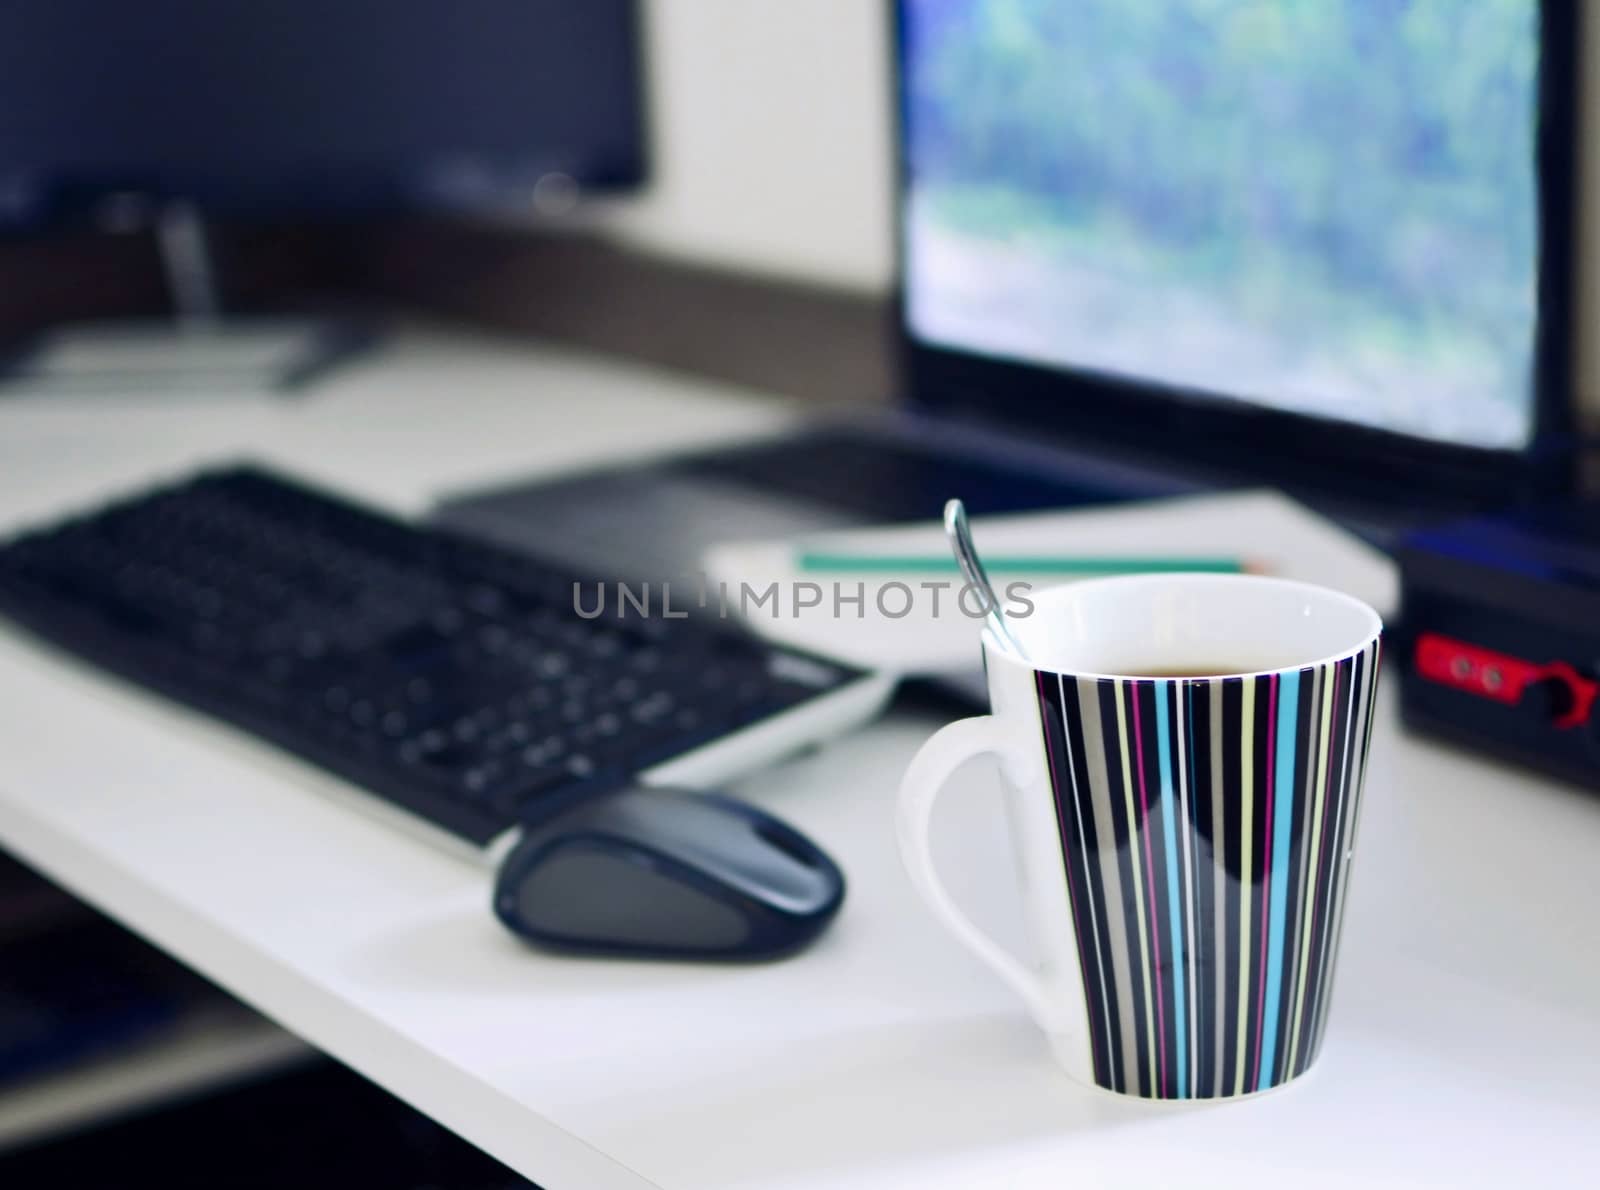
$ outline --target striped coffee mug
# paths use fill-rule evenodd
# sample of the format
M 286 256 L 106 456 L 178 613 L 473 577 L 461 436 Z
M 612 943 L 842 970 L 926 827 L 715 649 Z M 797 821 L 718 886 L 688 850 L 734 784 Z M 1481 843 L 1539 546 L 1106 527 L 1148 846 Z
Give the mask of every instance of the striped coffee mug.
M 1307 584 L 1254 576 L 1180 574 L 1110 578 L 1036 592 L 1031 615 L 1012 621 L 1028 661 L 985 632 L 982 641 L 993 713 L 947 725 L 923 745 L 903 780 L 897 813 L 901 851 L 913 882 L 941 921 L 1023 997 L 1068 1073 L 1081 1082 L 1132 1096 L 1161 1099 L 1240 1097 L 1279 1086 L 1309 1069 L 1322 1042 L 1344 909 L 1379 662 L 1381 623 L 1375 611 L 1353 598 Z M 999 759 L 1037 964 L 1027 967 L 977 929 L 948 896 L 935 872 L 927 841 L 932 805 L 955 767 L 981 752 Z

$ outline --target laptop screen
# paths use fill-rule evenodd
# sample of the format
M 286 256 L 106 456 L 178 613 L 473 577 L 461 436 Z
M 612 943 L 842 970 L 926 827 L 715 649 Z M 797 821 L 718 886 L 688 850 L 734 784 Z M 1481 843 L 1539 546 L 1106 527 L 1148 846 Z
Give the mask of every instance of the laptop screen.
M 1539 209 L 1537 159 L 1540 11 L 1532 0 L 904 0 L 905 309 L 916 342 L 1021 363 L 1099 373 L 1457 444 L 1508 450 L 1527 446 L 1534 431 Z

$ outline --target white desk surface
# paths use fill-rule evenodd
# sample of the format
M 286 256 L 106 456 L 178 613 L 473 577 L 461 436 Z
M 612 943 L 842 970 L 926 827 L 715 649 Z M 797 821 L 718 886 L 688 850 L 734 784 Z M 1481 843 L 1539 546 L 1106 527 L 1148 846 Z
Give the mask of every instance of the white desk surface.
M 491 920 L 486 873 L 319 795 L 308 771 L 234 735 L 0 634 L 0 842 L 293 1030 L 552 1190 L 1018 1187 L 1376 1184 L 1592 1184 L 1600 1137 L 1600 799 L 1402 736 L 1389 697 L 1382 704 L 1334 1010 L 1323 1056 L 1310 1077 L 1278 1094 L 1231 1106 L 1155 1107 L 1082 1090 L 1058 1073 L 1019 1004 L 923 912 L 897 862 L 889 812 L 898 773 L 934 722 L 903 714 L 737 787 L 815 835 L 842 862 L 852 886 L 842 918 L 809 953 L 776 966 L 726 967 L 553 959 L 524 949 Z M 448 487 L 757 431 L 783 423 L 789 406 L 652 372 L 492 340 L 410 337 L 302 399 L 259 401 L 69 399 L 0 403 L 0 531 L 211 461 L 253 454 L 408 512 Z M 1014 900 L 990 771 L 976 764 L 952 796 L 939 835 L 957 892 L 1009 936 Z

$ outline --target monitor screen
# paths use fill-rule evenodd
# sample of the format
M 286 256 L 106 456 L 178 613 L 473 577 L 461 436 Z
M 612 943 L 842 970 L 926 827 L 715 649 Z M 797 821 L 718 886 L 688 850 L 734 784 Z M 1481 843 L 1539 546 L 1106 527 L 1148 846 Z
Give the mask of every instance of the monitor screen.
M 633 0 L 255 0 L 0 0 L 0 228 L 61 217 L 120 193 L 190 201 L 210 211 L 277 214 L 404 209 L 514 209 L 537 204 L 536 187 L 551 180 L 566 189 L 636 183 L 643 175 L 643 141 L 636 20 Z
M 1537 0 L 904 0 L 902 30 L 906 180 L 903 238 L 906 328 L 917 343 L 1011 361 L 1098 374 L 1354 423 L 1452 444 L 1515 450 L 1534 434 L 1539 225 L 1538 167 L 1540 5 Z

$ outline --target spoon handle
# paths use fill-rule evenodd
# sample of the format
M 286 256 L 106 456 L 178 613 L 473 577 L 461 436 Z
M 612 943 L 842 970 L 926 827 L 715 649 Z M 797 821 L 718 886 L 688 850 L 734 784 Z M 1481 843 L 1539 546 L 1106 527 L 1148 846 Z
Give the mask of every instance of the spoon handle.
M 1020 658 L 1026 659 L 1027 655 L 1004 616 L 1000 603 L 973 542 L 964 505 L 960 499 L 953 498 L 947 501 L 944 512 L 945 530 L 957 563 L 967 583 L 978 590 L 984 601 L 990 625 L 1006 648 Z

